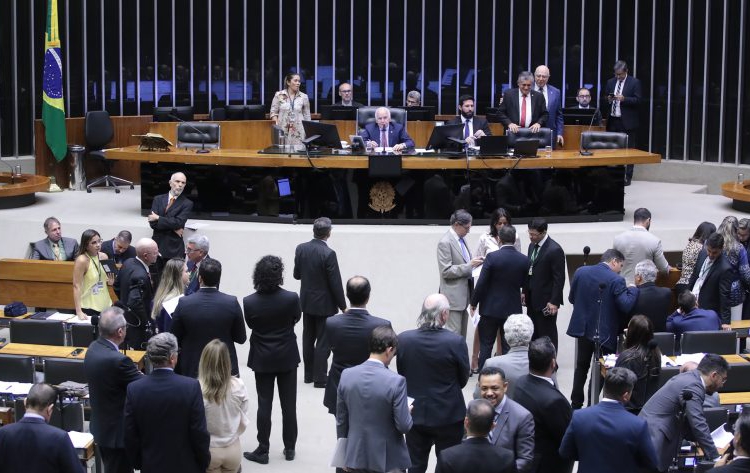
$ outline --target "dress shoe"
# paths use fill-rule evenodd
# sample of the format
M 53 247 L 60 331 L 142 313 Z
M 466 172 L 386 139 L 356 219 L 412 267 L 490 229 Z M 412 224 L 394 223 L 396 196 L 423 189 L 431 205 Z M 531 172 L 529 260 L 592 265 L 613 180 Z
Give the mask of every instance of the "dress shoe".
M 261 464 L 268 464 L 269 460 L 269 456 L 267 452 L 262 452 L 257 449 L 252 452 L 244 452 L 243 455 L 247 460 Z
M 295 450 L 293 449 L 284 449 L 283 451 L 286 461 L 293 461 L 295 457 Z
M 313 383 L 313 379 L 311 378 L 309 378 L 305 377 L 304 379 L 304 383 L 306 384 L 310 384 Z
M 326 387 L 326 383 L 324 382 L 315 382 L 314 385 L 315 388 L 324 388 Z

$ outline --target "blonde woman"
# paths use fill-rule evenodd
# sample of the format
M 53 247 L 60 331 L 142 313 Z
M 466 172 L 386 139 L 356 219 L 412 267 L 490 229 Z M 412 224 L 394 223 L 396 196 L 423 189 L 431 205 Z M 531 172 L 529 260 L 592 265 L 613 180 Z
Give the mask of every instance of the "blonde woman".
M 108 287 L 114 283 L 114 275 L 106 272 L 102 265 L 100 260 L 108 260 L 107 254 L 100 252 L 102 240 L 99 233 L 92 229 L 87 229 L 82 235 L 77 255 L 74 261 L 73 278 L 73 294 L 76 314 L 80 320 L 85 320 L 87 316 L 92 316 L 92 324 L 96 324 L 100 312 L 112 305 Z
M 198 371 L 198 380 L 201 386 L 206 417 L 207 429 L 210 434 L 210 447 L 211 461 L 206 472 L 236 473 L 240 467 L 242 456 L 240 437 L 248 425 L 249 402 L 245 386 L 241 379 L 231 376 L 231 365 L 229 351 L 225 343 L 218 339 L 214 339 L 205 346 L 200 359 Z
M 176 307 L 178 299 L 183 296 L 187 284 L 189 279 L 189 275 L 185 261 L 179 258 L 172 258 L 166 264 L 162 272 L 158 288 L 154 297 L 153 307 L 151 317 L 156 322 L 157 333 L 169 332 L 172 324 L 172 313 Z

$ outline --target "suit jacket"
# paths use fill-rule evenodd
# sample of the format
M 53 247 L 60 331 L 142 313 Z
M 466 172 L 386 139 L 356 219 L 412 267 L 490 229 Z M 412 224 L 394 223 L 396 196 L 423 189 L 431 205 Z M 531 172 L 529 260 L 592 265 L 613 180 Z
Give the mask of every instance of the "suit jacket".
M 627 130 L 634 130 L 639 128 L 639 109 L 642 93 L 641 82 L 634 77 L 628 75 L 625 80 L 621 93 L 624 97 L 624 101 L 620 103 L 621 118 L 623 126 Z M 607 81 L 604 100 L 602 102 L 602 108 L 611 116 L 612 106 L 606 99 L 606 95 L 615 93 L 617 83 L 617 79 L 613 77 Z M 634 143 L 629 145 L 634 148 Z
M 153 230 L 153 240 L 157 243 L 161 256 L 165 259 L 170 259 L 174 257 L 184 257 L 185 253 L 185 248 L 183 238 L 174 231 L 183 228 L 193 208 L 193 202 L 187 198 L 183 192 L 177 198 L 167 211 L 169 194 L 158 195 L 153 199 L 151 211 L 160 216 L 158 220 L 148 223 Z
M 641 260 L 650 260 L 654 262 L 661 273 L 665 273 L 669 270 L 669 265 L 663 253 L 661 240 L 644 228 L 639 226 L 633 226 L 632 228 L 616 236 L 613 243 L 613 248 L 623 253 L 625 259 L 621 273 L 621 275 L 626 281 L 627 285 L 633 285 L 635 276 L 635 267 Z
M 459 243 L 454 237 L 452 231 L 448 230 L 439 241 L 437 247 L 437 260 L 440 277 L 440 283 L 439 292 L 448 298 L 451 311 L 464 311 L 469 303 L 471 277 L 472 279 L 471 252 L 467 245 L 467 251 L 469 255 L 469 260 L 465 260 Z
M 121 264 L 128 259 L 136 257 L 136 251 L 135 246 L 131 245 L 121 254 L 116 253 L 115 248 L 115 238 L 102 243 L 101 250 L 103 253 L 107 254 L 108 258 L 118 264 Z
M 484 118 L 475 115 L 472 119 L 473 123 L 472 123 L 474 134 L 481 129 L 487 137 L 493 135 L 489 126 L 489 122 Z M 462 116 L 459 115 L 454 118 L 446 123 L 446 125 L 462 125 L 464 124 Z
M 398 337 L 398 346 L 397 367 L 399 373 L 407 379 L 408 395 L 414 399 L 413 407 L 411 412 L 415 425 L 440 426 L 460 422 L 464 419 L 466 411 L 462 390 L 468 381 L 470 370 L 467 345 L 463 337 L 444 329 L 421 328 L 403 332 Z
M 232 367 L 232 375 L 239 376 L 238 362 L 234 343 L 243 344 L 247 340 L 242 311 L 236 297 L 223 293 L 214 288 L 201 288 L 197 293 L 180 298 L 173 315 L 173 322 L 170 330 L 177 338 L 182 351 L 179 358 L 175 371 L 180 374 L 191 377 L 196 378 L 201 354 L 206 345 L 212 340 L 217 338 L 226 343 L 229 350 Z
M 510 398 L 514 398 L 515 387 L 519 378 L 529 373 L 528 350 L 528 346 L 519 346 L 515 347 L 511 347 L 507 354 L 493 357 L 486 360 L 484 367 L 494 367 L 502 369 L 505 374 L 505 379 L 508 383 L 508 387 L 505 394 Z M 475 392 L 475 398 L 479 397 L 478 386 Z
M 32 248 L 31 259 L 38 260 L 55 260 L 53 250 L 49 239 L 46 238 L 39 241 L 32 243 Z M 64 257 L 61 259 L 65 261 L 70 261 L 74 260 L 79 248 L 78 242 L 72 238 L 62 237 L 59 243 L 63 245 L 62 250 L 64 250 Z
M 209 450 L 210 436 L 207 430 L 204 406 L 200 385 L 197 380 L 176 374 L 170 369 L 155 369 L 152 374 L 132 383 L 128 386 L 124 412 L 125 434 L 125 442 L 133 467 L 144 473 L 204 473 L 210 462 L 210 454 Z
M 198 263 L 197 264 L 189 260 L 186 263 L 187 269 L 189 273 L 196 272 L 192 278 L 186 286 L 185 291 L 185 295 L 189 295 L 197 292 L 200 288 L 200 284 L 198 276 L 199 267 L 202 262 L 210 258 L 207 254 L 205 258 Z
M 114 290 L 121 302 L 131 309 L 140 322 L 145 325 L 151 321 L 150 314 L 153 298 L 153 289 L 150 275 L 146 268 L 138 258 L 132 258 L 125 261 L 118 274 L 114 286 Z M 128 320 L 132 323 L 136 322 Z
M 405 469 L 411 466 L 409 454 L 403 434 L 407 433 L 413 425 L 407 400 L 406 380 L 377 361 L 369 360 L 357 366 L 345 369 L 342 373 L 338 389 L 336 416 L 337 438 L 346 438 L 345 463 L 347 467 L 378 472 L 386 472 L 396 469 Z
M 750 458 L 744 458 L 742 459 L 737 459 L 726 465 L 709 470 L 710 472 L 715 473 L 750 473 Z
M 101 446 L 113 449 L 125 449 L 123 419 L 122 414 L 125 402 L 127 386 L 142 377 L 132 360 L 117 350 L 111 342 L 103 338 L 99 338 L 90 344 L 86 353 L 84 361 L 84 368 L 89 387 L 91 409 L 90 430 L 97 444 Z
M 648 426 L 646 422 L 627 411 L 621 403 L 605 401 L 588 408 L 582 409 L 575 412 L 562 440 L 559 450 L 560 455 L 565 458 L 579 461 L 578 473 L 597 473 L 605 471 L 612 473 L 630 473 L 645 470 L 652 471 L 656 466 L 656 453 L 648 433 Z
M 294 278 L 301 281 L 300 298 L 302 313 L 319 316 L 330 316 L 346 309 L 346 304 L 340 272 L 335 251 L 331 249 L 325 241 L 315 238 L 308 242 L 296 246 L 293 274 Z
M 391 122 L 388 128 L 388 147 L 391 147 L 397 144 L 403 143 L 408 148 L 414 148 L 415 146 L 414 142 L 407 132 L 404 126 L 395 122 Z M 380 130 L 377 123 L 368 123 L 359 134 L 366 141 L 370 140 L 378 143 L 378 146 L 381 146 L 380 139 Z
M 560 457 L 558 449 L 572 416 L 572 408 L 564 395 L 545 379 L 529 374 L 518 379 L 515 394 L 515 401 L 528 410 L 534 416 L 535 446 L 533 465 L 528 471 L 532 473 L 568 473 L 572 472 L 573 462 Z
M 662 332 L 666 331 L 666 318 L 669 313 L 672 306 L 672 291 L 668 288 L 656 286 L 652 281 L 638 286 L 639 290 L 639 294 L 631 314 L 636 315 L 640 314 L 646 316 L 653 322 L 654 328 L 654 332 Z
M 631 311 L 637 299 L 639 290 L 635 287 L 626 287 L 624 279 L 604 263 L 599 263 L 595 265 L 581 267 L 575 272 L 569 294 L 569 300 L 574 306 L 567 333 L 571 337 L 584 337 L 590 340 L 594 339 L 599 315 L 601 317 L 600 324 L 600 335 L 603 347 L 614 353 L 617 345 L 617 335 L 627 322 L 627 316 Z M 598 303 L 601 293 L 601 315 Z M 600 289 L 600 284 L 604 284 L 604 289 Z
M 498 117 L 505 128 L 508 134 L 507 129 L 510 124 L 516 124 L 520 126 L 520 113 L 519 88 L 513 88 L 507 90 L 503 95 L 503 99 L 498 109 Z M 537 123 L 543 127 L 547 125 L 549 118 L 549 114 L 547 110 L 544 95 L 531 89 L 530 93 L 531 101 L 531 125 Z
M 460 444 L 442 450 L 438 456 L 435 473 L 512 473 L 516 471 L 513 462 L 513 454 L 508 449 L 493 446 L 486 437 L 474 437 L 466 439 Z
M 528 248 L 528 264 L 532 274 L 528 278 L 524 291 L 526 295 L 526 304 L 532 311 L 542 311 L 549 302 L 559 307 L 563 305 L 563 289 L 565 282 L 565 253 L 559 244 L 548 236 L 546 240 L 540 248 L 533 265 L 530 258 L 534 250 L 534 244 L 530 244 Z
M 685 315 L 676 311 L 667 318 L 666 325 L 666 331 L 674 332 L 677 336 L 677 342 L 682 333 L 694 331 L 714 331 L 721 330 L 721 321 L 717 313 L 712 310 L 701 309 L 696 307 Z
M 340 106 L 350 106 L 356 108 L 360 108 L 366 106 L 356 101 L 352 101 L 350 105 L 344 105 L 341 100 L 338 100 L 335 104 L 335 105 Z
M 521 313 L 521 291 L 526 283 L 528 272 L 528 258 L 519 252 L 511 245 L 505 245 L 496 251 L 489 253 L 485 258 L 482 270 L 471 299 L 472 306 L 478 306 L 483 317 L 495 318 L 503 320 L 512 314 Z
M 373 329 L 380 326 L 392 326 L 390 321 L 371 315 L 366 309 L 350 308 L 346 313 L 336 315 L 327 319 L 325 333 L 333 354 L 324 396 L 323 404 L 328 408 L 328 412 L 335 415 L 337 390 L 341 374 L 344 369 L 361 364 L 369 358 L 369 342 Z
M 677 416 L 682 400 L 683 390 L 693 393 L 692 399 L 685 402 L 685 412 L 686 420 L 684 433 L 692 432 L 692 437 L 700 446 L 709 458 L 715 458 L 719 456 L 718 452 L 711 437 L 710 432 L 703 413 L 703 403 L 705 399 L 706 392 L 698 370 L 692 370 L 673 377 L 648 400 L 638 416 L 647 421 L 650 436 L 657 455 L 657 468 L 661 471 L 666 471 L 670 463 L 681 434 Z
M 534 454 L 534 420 L 532 414 L 525 408 L 506 396 L 504 404 L 496 406 L 496 425 L 491 434 L 491 444 L 508 450 L 512 452 L 516 470 L 519 473 L 527 472 L 532 467 Z
M 247 325 L 251 330 L 249 355 L 247 366 L 257 373 L 280 373 L 296 369 L 300 362 L 300 357 L 294 327 L 301 317 L 301 313 L 298 294 L 279 287 L 276 291 L 269 293 L 256 293 L 246 296 L 243 300 L 244 314 Z
M 67 432 L 56 427 L 48 425 L 43 419 L 31 417 L 25 417 L 15 423 L 9 424 L 0 429 L 0 473 L 28 472 L 41 473 L 83 473 L 84 469 L 68 436 Z
M 553 136 L 553 147 L 557 142 L 557 136 L 562 136 L 564 129 L 564 121 L 562 107 L 562 98 L 561 91 L 557 88 L 547 83 L 547 97 L 546 104 L 548 115 L 547 126 L 552 130 Z M 532 86 L 536 89 L 536 83 Z
M 736 273 L 732 268 L 723 253 L 714 262 L 709 269 L 700 290 L 698 298 L 698 304 L 700 308 L 714 311 L 718 313 L 723 324 L 729 324 L 731 320 L 730 305 L 730 297 L 732 281 L 736 278 Z M 688 288 L 692 290 L 698 278 L 704 262 L 707 257 L 707 253 L 704 247 L 699 253 L 694 270 L 691 276 Z

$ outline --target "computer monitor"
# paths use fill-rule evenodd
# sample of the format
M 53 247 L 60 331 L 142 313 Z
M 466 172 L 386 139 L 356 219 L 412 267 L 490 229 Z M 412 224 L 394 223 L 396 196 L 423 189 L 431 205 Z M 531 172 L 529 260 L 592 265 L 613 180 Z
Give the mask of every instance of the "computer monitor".
M 321 118 L 325 120 L 356 120 L 357 111 L 357 107 L 337 105 L 321 105 L 320 110 Z
M 587 126 L 593 123 L 593 125 L 599 125 L 601 121 L 601 115 L 596 108 L 583 109 L 574 107 L 563 109 L 564 125 L 583 125 Z
M 314 146 L 323 147 L 336 148 L 340 149 L 342 146 L 336 125 L 310 121 L 302 121 L 306 137 L 311 137 L 318 134 L 318 138 L 314 139 L 310 144 Z
M 398 107 L 404 109 L 407 113 L 407 120 L 411 122 L 412 121 L 434 121 L 436 112 L 435 107 L 429 106 L 417 106 L 415 107 Z
M 463 139 L 463 133 L 464 127 L 460 123 L 455 125 L 446 125 L 434 127 L 428 142 L 427 149 L 445 150 L 452 151 L 457 151 L 461 149 L 461 145 L 449 139 L 450 138 Z
M 193 121 L 194 117 L 193 106 L 178 106 L 176 107 L 154 107 L 153 112 L 153 122 L 166 122 L 189 121 Z M 175 118 L 176 116 L 179 120 Z

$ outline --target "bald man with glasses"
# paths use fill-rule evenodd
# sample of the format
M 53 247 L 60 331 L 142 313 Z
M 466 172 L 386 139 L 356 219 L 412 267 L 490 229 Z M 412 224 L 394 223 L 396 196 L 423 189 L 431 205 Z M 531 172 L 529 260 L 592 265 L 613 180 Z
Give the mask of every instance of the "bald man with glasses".
M 358 108 L 365 106 L 360 103 L 353 100 L 353 88 L 351 84 L 345 82 L 339 85 L 338 92 L 341 100 L 336 103 L 336 105 L 343 106 L 348 106 Z

